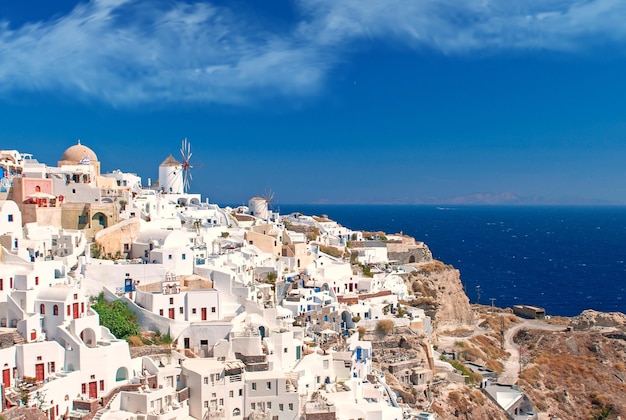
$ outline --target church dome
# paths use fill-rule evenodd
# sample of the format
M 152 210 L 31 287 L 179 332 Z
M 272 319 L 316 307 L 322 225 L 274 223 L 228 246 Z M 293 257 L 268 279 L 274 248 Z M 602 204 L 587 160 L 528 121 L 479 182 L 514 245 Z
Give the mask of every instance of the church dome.
M 60 160 L 61 161 L 69 163 L 78 163 L 82 161 L 86 158 L 88 158 L 87 162 L 98 162 L 97 155 L 88 147 L 81 144 L 79 139 L 78 144 L 77 144 L 70 147 L 65 150 Z

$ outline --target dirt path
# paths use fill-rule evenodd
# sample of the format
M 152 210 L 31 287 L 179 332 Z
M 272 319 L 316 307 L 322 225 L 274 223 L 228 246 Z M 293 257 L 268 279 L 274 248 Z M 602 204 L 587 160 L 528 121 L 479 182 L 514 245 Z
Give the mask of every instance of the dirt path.
M 525 329 L 532 330 L 559 331 L 563 331 L 565 327 L 561 325 L 554 325 L 542 320 L 532 320 L 520 318 L 520 322 L 505 331 L 505 336 L 504 349 L 511 355 L 504 363 L 504 371 L 498 376 L 498 382 L 503 384 L 512 385 L 516 384 L 519 378 L 520 366 L 520 354 L 519 347 L 514 343 L 513 339 L 520 330 Z M 466 340 L 477 335 L 484 335 L 489 331 L 479 326 L 483 320 L 478 318 L 474 326 L 474 331 L 463 336 L 454 336 L 438 335 L 437 339 L 440 347 L 446 349 L 453 350 L 456 342 Z
M 557 331 L 562 331 L 566 328 L 561 325 L 557 325 L 549 324 L 542 320 L 533 320 L 521 319 L 521 322 L 510 328 L 505 333 L 505 340 L 504 342 L 505 350 L 510 353 L 510 356 L 504 364 L 504 372 L 498 377 L 498 382 L 502 384 L 512 385 L 516 384 L 519 378 L 520 368 L 520 354 L 519 347 L 514 343 L 513 339 L 518 332 L 522 329 L 532 330 Z

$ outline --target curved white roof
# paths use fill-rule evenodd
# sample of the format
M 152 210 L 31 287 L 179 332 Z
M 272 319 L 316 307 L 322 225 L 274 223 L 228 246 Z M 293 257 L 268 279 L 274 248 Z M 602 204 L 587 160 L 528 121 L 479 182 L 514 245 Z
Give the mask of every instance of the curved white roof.
M 68 286 L 62 285 L 55 285 L 57 286 L 47 288 L 43 288 L 37 292 L 37 300 L 56 301 L 64 302 L 67 298 L 68 295 L 74 292 L 74 289 Z

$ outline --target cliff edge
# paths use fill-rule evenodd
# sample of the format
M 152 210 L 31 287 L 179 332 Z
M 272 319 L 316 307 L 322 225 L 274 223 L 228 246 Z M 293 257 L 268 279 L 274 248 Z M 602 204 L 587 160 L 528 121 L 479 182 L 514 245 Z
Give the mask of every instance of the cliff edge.
M 409 289 L 413 292 L 414 298 L 410 305 L 424 309 L 425 313 L 430 316 L 433 324 L 433 332 L 437 333 L 446 330 L 473 326 L 475 318 L 469 299 L 464 291 L 459 271 L 450 265 L 435 260 L 427 263 L 414 264 L 416 271 L 409 274 L 405 280 L 408 284 Z

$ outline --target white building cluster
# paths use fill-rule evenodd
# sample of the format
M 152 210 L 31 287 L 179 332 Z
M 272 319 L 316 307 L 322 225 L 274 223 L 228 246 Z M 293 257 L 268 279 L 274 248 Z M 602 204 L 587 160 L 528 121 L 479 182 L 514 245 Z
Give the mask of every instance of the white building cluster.
M 148 420 L 230 418 L 263 419 L 402 419 L 403 411 L 381 372 L 372 369 L 372 343 L 358 339 L 357 326 L 372 330 L 378 320 L 389 318 L 409 292 L 397 273 L 383 271 L 369 278 L 354 272 L 349 259 L 328 255 L 326 246 L 343 252 L 351 241 L 362 241 L 362 235 L 328 219 L 294 214 L 283 217 L 269 208 L 267 200 L 255 196 L 246 208 L 221 208 L 196 194 L 184 193 L 182 167 L 171 155 L 159 167 L 159 181 L 145 189 L 139 176 L 119 171 L 100 175 L 100 163 L 94 151 L 79 143 L 64 151 L 57 167 L 50 167 L 17 150 L 0 151 L 1 185 L 0 202 L 0 362 L 2 373 L 2 409 L 21 406 L 38 408 L 50 419 L 144 419 Z M 134 312 L 141 329 L 173 338 L 171 346 L 138 356 L 125 340 L 114 337 L 100 322 L 89 298 L 102 293 L 108 301 L 121 300 Z M 429 321 L 421 312 L 407 318 L 393 318 L 397 325 L 410 325 L 428 333 Z M 382 264 L 389 262 L 384 250 L 376 248 L 361 255 Z

